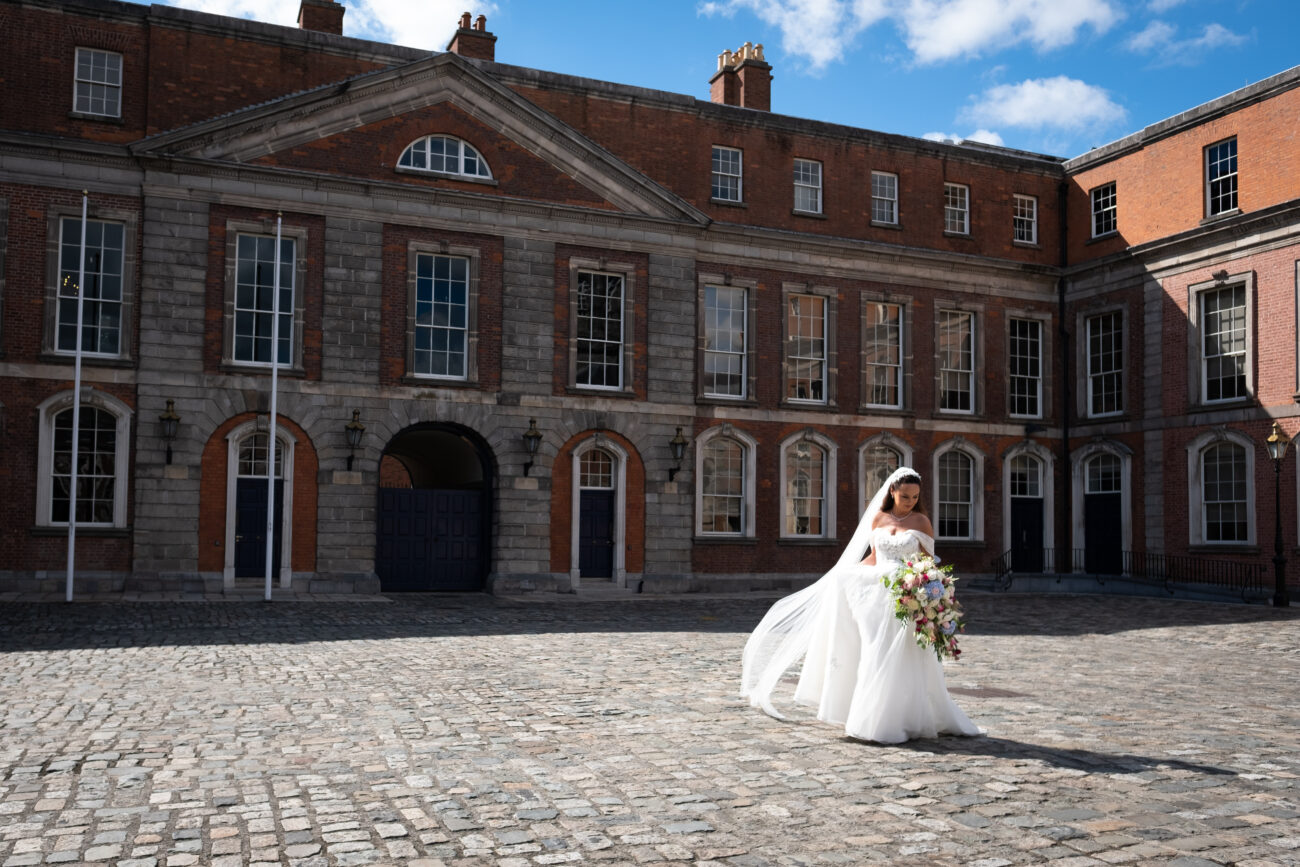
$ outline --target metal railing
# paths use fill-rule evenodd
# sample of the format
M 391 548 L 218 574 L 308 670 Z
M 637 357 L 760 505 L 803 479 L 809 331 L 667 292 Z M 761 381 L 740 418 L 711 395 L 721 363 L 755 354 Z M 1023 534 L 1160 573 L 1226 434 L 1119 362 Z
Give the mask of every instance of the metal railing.
M 1053 574 L 1059 579 L 1067 575 L 1092 577 L 1102 584 L 1113 578 L 1160 582 L 1168 592 L 1173 593 L 1173 584 L 1182 584 L 1223 588 L 1240 592 L 1244 598 L 1252 591 L 1263 593 L 1269 589 L 1264 585 L 1269 568 L 1263 563 L 1238 560 L 1223 560 L 1184 555 L 1156 554 L 1133 551 L 1105 552 L 1076 549 L 1044 548 L 1040 559 L 1023 551 L 1007 550 L 992 560 L 990 565 L 997 589 L 1008 589 L 1014 574 L 1030 575 Z M 1017 569 L 1015 564 L 1027 560 L 1042 564 L 1041 568 Z

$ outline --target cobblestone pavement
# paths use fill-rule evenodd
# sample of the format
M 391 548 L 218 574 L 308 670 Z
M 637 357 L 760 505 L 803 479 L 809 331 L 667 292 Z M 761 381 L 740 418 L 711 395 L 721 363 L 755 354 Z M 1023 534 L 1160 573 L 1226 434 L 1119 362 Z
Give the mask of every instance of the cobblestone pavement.
M 976 867 L 1017 864 L 1300 865 L 1300 610 L 1145 599 L 968 594 L 964 660 L 947 668 L 950 689 L 988 735 L 883 746 L 854 741 L 798 711 L 785 723 L 752 710 L 736 695 L 740 650 L 771 598 L 639 598 L 627 601 L 431 596 L 355 601 L 8 604 L 0 607 L 0 867 L 42 864 L 194 865 L 503 865 L 684 863 L 697 865 L 958 864 Z

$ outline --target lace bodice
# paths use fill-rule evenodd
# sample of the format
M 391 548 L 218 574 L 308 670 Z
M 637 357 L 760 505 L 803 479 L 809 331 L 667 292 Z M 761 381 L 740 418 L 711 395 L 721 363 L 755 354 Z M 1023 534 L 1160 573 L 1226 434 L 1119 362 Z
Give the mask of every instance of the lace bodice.
M 875 559 L 877 567 L 892 563 L 899 563 L 922 549 L 921 532 L 913 530 L 904 530 L 891 534 L 887 527 L 878 527 L 872 533 L 872 548 L 875 553 Z

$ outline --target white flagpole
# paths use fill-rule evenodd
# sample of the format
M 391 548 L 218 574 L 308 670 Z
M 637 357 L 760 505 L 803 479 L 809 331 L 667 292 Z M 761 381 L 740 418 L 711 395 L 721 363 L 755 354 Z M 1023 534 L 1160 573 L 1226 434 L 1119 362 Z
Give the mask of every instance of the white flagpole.
M 280 298 L 281 234 L 282 216 L 278 211 L 274 257 L 273 290 L 273 339 L 271 351 L 271 387 L 269 419 L 267 468 L 268 488 L 266 539 L 266 563 L 264 601 L 270 602 L 272 598 L 272 583 L 275 518 L 275 458 L 278 379 L 278 354 L 280 315 L 279 302 Z
M 72 435 L 70 462 L 69 506 L 65 602 L 73 601 L 79 448 L 81 375 L 86 246 L 87 238 L 88 191 L 83 190 L 83 197 L 80 230 L 80 251 L 78 283 L 76 287 L 77 310 L 74 358 L 74 385 Z

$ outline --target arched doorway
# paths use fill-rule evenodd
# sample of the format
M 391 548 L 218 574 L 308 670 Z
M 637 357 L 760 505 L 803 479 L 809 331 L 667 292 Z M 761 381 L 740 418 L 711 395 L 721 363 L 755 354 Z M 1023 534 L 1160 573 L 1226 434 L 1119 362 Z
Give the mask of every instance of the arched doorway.
M 381 459 L 375 567 L 384 592 L 482 591 L 490 566 L 491 499 L 493 462 L 486 443 L 473 432 L 453 425 L 427 424 L 409 428 L 391 439 Z

